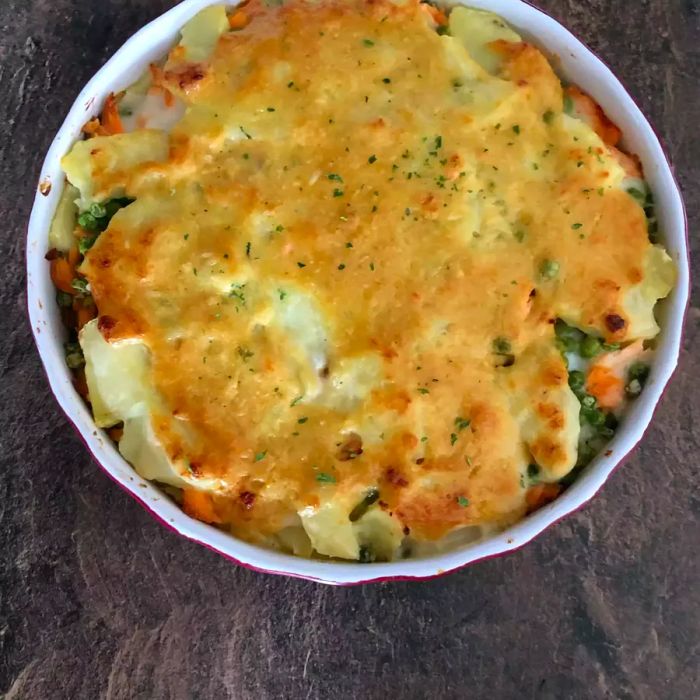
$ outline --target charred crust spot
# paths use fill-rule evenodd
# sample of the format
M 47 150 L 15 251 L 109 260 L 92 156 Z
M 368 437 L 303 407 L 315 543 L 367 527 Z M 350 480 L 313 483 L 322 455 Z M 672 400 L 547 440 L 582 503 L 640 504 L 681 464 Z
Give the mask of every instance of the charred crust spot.
M 54 248 L 51 248 L 45 255 L 45 260 L 50 261 L 54 260 L 60 257 L 62 257 L 61 256 L 58 250 Z
M 548 425 L 550 429 L 557 431 L 563 430 L 565 423 L 564 416 L 561 410 L 557 408 L 548 416 Z
M 423 458 L 419 458 L 415 460 L 415 463 L 418 465 L 422 465 L 425 461 L 425 459 Z
M 239 498 L 243 506 L 247 511 L 253 508 L 256 498 L 256 494 L 248 491 L 244 491 L 240 493 Z
M 428 211 L 433 213 L 438 211 L 439 203 L 436 198 L 433 194 L 428 194 L 422 199 L 421 204 L 422 208 Z
M 641 282 L 643 278 L 643 274 L 641 270 L 636 268 L 629 271 L 629 279 L 632 284 L 637 284 Z
M 326 364 L 319 372 L 319 374 L 320 378 L 324 379 L 328 378 L 330 374 L 330 370 L 328 366 Z
M 394 486 L 399 487 L 404 487 L 408 486 L 408 482 L 402 474 L 394 468 L 390 466 L 385 472 L 384 477 L 387 482 Z
M 401 435 L 401 440 L 402 444 L 405 448 L 410 450 L 415 449 L 418 445 L 418 438 L 414 434 L 409 432 L 406 432 Z
M 558 465 L 566 461 L 566 455 L 561 445 L 546 437 L 540 437 L 531 447 L 531 452 L 538 464 L 550 467 Z
M 605 324 L 607 328 L 611 333 L 615 333 L 622 330 L 626 327 L 626 323 L 625 319 L 620 316 L 616 314 L 608 314 L 605 318 Z
M 340 445 L 336 457 L 340 461 L 350 461 L 360 456 L 363 452 L 362 445 L 363 445 L 361 437 L 355 433 L 351 433 L 346 441 Z
M 106 315 L 103 315 L 98 318 L 98 329 L 102 335 L 107 339 L 115 327 L 117 322 L 114 318 Z
M 181 89 L 185 90 L 193 84 L 202 80 L 205 76 L 203 69 L 199 66 L 195 65 L 191 65 L 178 75 L 178 84 Z
M 541 376 L 543 385 L 547 387 L 555 387 L 564 385 L 567 381 L 567 373 L 561 364 L 549 363 L 543 369 Z
M 189 461 L 187 465 L 188 466 L 188 470 L 194 475 L 200 475 L 201 471 L 201 465 L 199 462 L 193 461 Z
M 509 354 L 504 356 L 502 364 L 499 366 L 504 367 L 510 367 L 514 365 L 515 363 L 515 357 L 513 354 Z

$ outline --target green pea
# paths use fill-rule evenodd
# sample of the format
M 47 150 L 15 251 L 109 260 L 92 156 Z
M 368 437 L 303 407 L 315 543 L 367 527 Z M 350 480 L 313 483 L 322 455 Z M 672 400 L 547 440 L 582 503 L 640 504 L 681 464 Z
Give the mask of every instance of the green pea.
M 640 362 L 634 362 L 630 367 L 628 371 L 628 375 L 631 380 L 637 379 L 643 385 L 647 379 L 650 373 L 650 367 L 646 363 Z
M 566 324 L 565 322 L 558 320 L 555 325 L 556 344 L 561 353 L 574 353 L 578 354 L 580 350 L 580 344 L 583 337 L 582 332 L 577 329 Z
M 592 358 L 598 355 L 602 350 L 602 344 L 601 340 L 593 336 L 587 336 L 582 342 L 580 346 L 580 353 L 583 358 Z
M 98 236 L 96 235 L 94 236 L 84 236 L 80 239 L 78 244 L 79 252 L 84 256 L 90 248 L 91 249 L 96 241 Z
M 64 344 L 66 365 L 71 369 L 78 369 L 83 366 L 84 366 L 85 362 L 82 350 L 78 342 L 69 342 Z
M 602 427 L 605 423 L 605 413 L 594 407 L 589 407 L 582 404 L 581 415 L 582 420 L 592 426 L 597 427 Z
M 71 285 L 74 290 L 80 294 L 86 295 L 90 293 L 87 288 L 87 279 L 77 277 L 72 280 Z
M 630 187 L 632 188 L 627 189 L 628 194 L 640 203 L 643 207 L 647 198 L 646 193 L 635 187 Z
M 73 297 L 69 294 L 58 290 L 56 298 L 58 305 L 63 308 L 67 308 L 71 307 L 73 302 Z
M 96 219 L 99 219 L 105 217 L 107 212 L 105 208 L 102 204 L 98 203 L 94 203 L 90 205 L 89 210 L 90 215 Z
M 97 219 L 89 212 L 84 212 L 78 216 L 78 224 L 85 230 L 94 232 L 98 230 L 99 226 Z
M 585 375 L 582 371 L 574 370 L 569 373 L 569 385 L 572 390 L 577 396 L 580 394 L 585 394 Z
M 597 404 L 596 398 L 590 395 L 586 394 L 580 400 L 582 407 L 586 409 L 592 409 L 596 408 Z
M 625 392 L 628 397 L 633 398 L 638 397 L 641 393 L 643 388 L 641 382 L 637 379 L 632 379 L 625 387 Z

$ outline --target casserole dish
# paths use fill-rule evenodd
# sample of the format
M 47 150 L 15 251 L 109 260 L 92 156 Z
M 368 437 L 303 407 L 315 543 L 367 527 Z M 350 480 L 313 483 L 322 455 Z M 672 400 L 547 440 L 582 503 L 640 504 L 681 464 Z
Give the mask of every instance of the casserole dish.
M 649 382 L 640 399 L 632 405 L 624 423 L 607 450 L 584 471 L 574 485 L 556 501 L 517 525 L 467 546 L 462 546 L 440 555 L 372 565 L 371 573 L 378 578 L 392 575 L 421 576 L 452 568 L 475 559 L 505 551 L 527 540 L 549 523 L 587 500 L 630 446 L 639 439 L 662 388 L 676 361 L 680 328 L 687 291 L 687 272 L 682 205 L 670 171 L 661 159 L 660 147 L 647 125 L 612 78 L 598 85 L 605 70 L 563 30 L 536 11 L 523 5 L 516 13 L 517 4 L 500 7 L 501 3 L 469 3 L 501 15 L 526 37 L 559 57 L 563 76 L 591 93 L 623 131 L 626 141 L 623 146 L 641 158 L 649 182 L 657 197 L 661 229 L 665 235 L 665 241 L 678 269 L 678 280 L 674 291 L 662 310 L 660 321 L 662 329 Z M 30 227 L 28 250 L 30 314 L 40 307 L 48 318 L 32 320 L 44 363 L 49 362 L 50 353 L 44 352 L 49 334 L 55 343 L 60 331 L 54 314 L 52 325 L 49 297 L 36 296 L 36 262 L 45 251 L 47 218 L 53 213 L 58 193 L 51 183 L 62 184 L 60 172 L 50 170 L 50 165 L 64 155 L 78 136 L 83 124 L 93 116 L 108 94 L 124 89 L 134 81 L 147 65 L 161 55 L 172 45 L 181 26 L 196 10 L 210 3 L 185 3 L 142 31 L 153 33 L 149 39 L 139 35 L 143 45 L 155 46 L 156 27 L 170 26 L 176 32 L 164 35 L 156 50 L 136 61 L 133 53 L 120 52 L 96 77 L 107 92 L 95 94 L 88 85 L 82 104 L 77 104 L 49 153 Z M 139 478 L 114 450 L 110 442 L 96 430 L 88 412 L 73 403 L 68 412 L 100 462 L 121 483 L 134 493 L 148 496 L 149 508 L 179 531 L 247 564 L 259 568 L 340 583 L 356 582 L 368 577 L 358 566 L 328 561 L 289 561 L 289 557 L 242 543 L 219 531 L 188 518 L 172 502 Z M 60 403 L 65 409 L 70 402 L 72 387 L 61 384 L 59 367 L 47 364 L 49 376 Z M 128 70 L 121 70 L 120 60 L 128 63 Z M 333 570 L 333 576 L 320 573 Z M 571 41 L 565 52 L 564 41 Z M 42 235 L 40 222 L 44 215 Z

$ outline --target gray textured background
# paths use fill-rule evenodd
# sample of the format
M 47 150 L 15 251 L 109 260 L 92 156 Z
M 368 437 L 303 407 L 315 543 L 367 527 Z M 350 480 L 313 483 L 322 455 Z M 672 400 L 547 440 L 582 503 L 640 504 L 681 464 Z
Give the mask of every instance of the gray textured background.
M 248 572 L 160 527 L 93 465 L 48 392 L 26 321 L 23 262 L 25 229 L 41 159 L 79 89 L 133 31 L 174 3 L 166 0 L 0 0 L 0 280 L 0 691 L 8 698 L 384 698 L 656 698 L 684 700 L 697 697 L 700 684 L 700 498 L 697 467 L 700 448 L 700 299 L 696 280 L 680 368 L 641 447 L 588 508 L 555 527 L 521 552 L 427 583 L 336 589 Z M 611 64 L 660 130 L 686 193 L 697 273 L 700 157 L 700 0 L 540 0 L 539 4 L 569 25 Z

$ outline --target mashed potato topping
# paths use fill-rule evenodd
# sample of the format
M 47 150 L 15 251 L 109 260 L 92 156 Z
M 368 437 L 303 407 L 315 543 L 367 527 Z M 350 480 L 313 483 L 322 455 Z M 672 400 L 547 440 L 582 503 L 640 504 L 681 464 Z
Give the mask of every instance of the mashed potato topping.
M 83 221 L 77 233 L 82 242 L 96 220 L 77 273 L 98 312 L 80 331 L 89 396 L 98 426 L 123 425 L 119 449 L 142 475 L 182 489 L 185 510 L 248 540 L 293 551 L 367 561 L 397 557 L 407 543 L 437 540 L 461 528 L 499 528 L 515 521 L 560 488 L 559 484 L 610 432 L 636 388 L 629 372 L 658 330 L 652 308 L 670 290 L 674 271 L 664 249 L 650 241 L 648 195 L 636 162 L 616 149 L 620 134 L 583 92 L 564 89 L 545 56 L 492 14 L 459 7 L 446 14 L 414 0 L 255 0 L 242 9 L 208 8 L 183 29 L 181 43 L 137 85 L 115 98 L 110 121 L 103 118 L 63 161 Z M 603 384 L 585 384 L 593 364 Z M 610 376 L 622 384 L 614 402 Z M 116 197 L 120 206 L 99 217 Z

